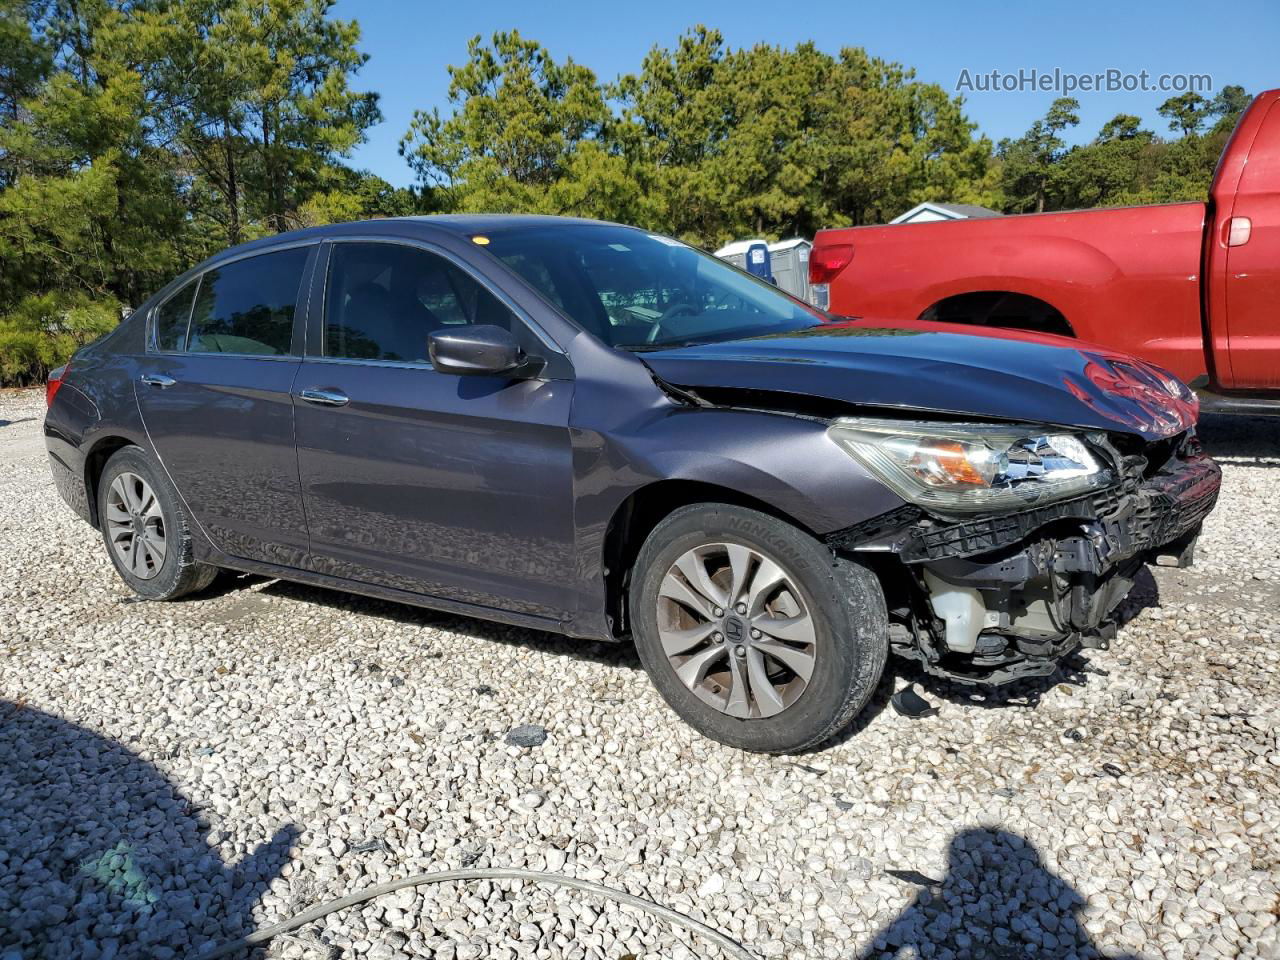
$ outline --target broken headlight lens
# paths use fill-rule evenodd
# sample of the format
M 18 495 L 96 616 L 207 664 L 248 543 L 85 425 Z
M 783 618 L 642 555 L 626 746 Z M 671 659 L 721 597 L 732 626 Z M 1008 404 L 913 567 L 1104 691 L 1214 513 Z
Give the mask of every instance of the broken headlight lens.
M 1112 482 L 1113 475 L 1094 438 L 1036 425 L 988 425 L 851 418 L 837 420 L 829 429 L 829 436 L 878 478 L 906 500 L 945 513 L 1017 509 L 1086 492 Z

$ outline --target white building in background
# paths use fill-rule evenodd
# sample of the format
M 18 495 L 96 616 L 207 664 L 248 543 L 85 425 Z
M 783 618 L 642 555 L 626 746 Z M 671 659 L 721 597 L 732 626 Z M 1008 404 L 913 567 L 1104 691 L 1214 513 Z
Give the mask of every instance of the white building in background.
M 1000 212 L 979 205 L 932 202 L 924 202 L 891 220 L 889 224 L 913 223 L 974 218 L 986 218 L 1002 216 Z

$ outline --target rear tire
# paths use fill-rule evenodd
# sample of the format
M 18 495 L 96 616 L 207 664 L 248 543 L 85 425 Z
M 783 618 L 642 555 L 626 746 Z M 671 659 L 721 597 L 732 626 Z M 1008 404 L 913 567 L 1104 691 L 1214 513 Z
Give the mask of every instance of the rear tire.
M 127 446 L 114 453 L 105 466 L 98 484 L 97 495 L 99 524 L 108 553 L 120 576 L 133 591 L 145 599 L 161 601 L 173 600 L 209 587 L 219 569 L 194 559 L 189 516 L 169 477 L 137 446 Z
M 708 737 L 745 750 L 770 753 L 798 752 L 818 745 L 847 727 L 869 700 L 883 673 L 888 651 L 888 623 L 883 593 L 873 572 L 858 564 L 838 557 L 812 536 L 770 515 L 737 506 L 701 503 L 676 510 L 653 530 L 642 547 L 634 567 L 629 598 L 633 632 L 640 659 L 663 698 L 690 725 Z

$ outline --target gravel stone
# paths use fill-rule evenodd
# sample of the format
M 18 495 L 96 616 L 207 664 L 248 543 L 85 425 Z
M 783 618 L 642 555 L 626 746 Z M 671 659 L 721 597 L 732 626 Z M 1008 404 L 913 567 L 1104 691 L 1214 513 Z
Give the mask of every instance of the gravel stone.
M 1206 419 L 1200 434 L 1225 469 L 1221 506 L 1206 524 L 1194 569 L 1143 572 L 1111 649 L 1075 656 L 1053 677 L 988 692 L 938 683 L 896 663 L 854 733 L 797 762 L 734 751 L 699 737 L 667 710 L 630 651 L 280 582 L 227 575 L 201 596 L 171 604 L 135 603 L 112 569 L 97 534 L 70 513 L 52 487 L 42 443 L 40 391 L 0 392 L 0 960 L 198 957 L 214 945 L 378 882 L 467 865 L 550 870 L 620 888 L 706 920 L 766 958 L 841 960 L 869 957 L 1280 958 L 1280 428 L 1280 421 Z M 270 944 L 266 956 L 537 960 L 719 958 L 715 948 L 652 917 L 575 891 L 525 882 L 427 885 L 340 912 Z M 940 713 L 917 721 L 887 710 L 889 696 L 912 681 Z
M 540 746 L 547 740 L 547 732 L 544 727 L 534 724 L 522 724 L 508 732 L 505 738 L 507 743 L 517 747 L 528 748 Z

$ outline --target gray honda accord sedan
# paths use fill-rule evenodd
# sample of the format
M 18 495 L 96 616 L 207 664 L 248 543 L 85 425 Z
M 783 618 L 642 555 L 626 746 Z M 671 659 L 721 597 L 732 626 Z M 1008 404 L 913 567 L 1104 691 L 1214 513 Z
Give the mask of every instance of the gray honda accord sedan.
M 638 229 L 590 221 L 516 216 L 385 219 L 288 233 L 227 250 L 172 281 L 109 335 L 81 351 L 50 379 L 45 432 L 53 475 L 63 498 L 100 533 L 120 577 L 143 598 L 166 601 L 202 590 L 225 567 L 582 637 L 633 643 L 659 692 L 679 715 L 705 735 L 748 750 L 784 752 L 810 748 L 846 727 L 876 689 L 891 651 L 953 681 L 988 685 L 1052 672 L 1070 650 L 1106 645 L 1116 631 L 1115 611 L 1143 564 L 1159 558 L 1186 564 L 1221 477 L 1195 440 L 1196 400 L 1174 376 L 1141 360 L 1063 338 L 911 321 L 889 325 L 829 316 L 682 242 Z

